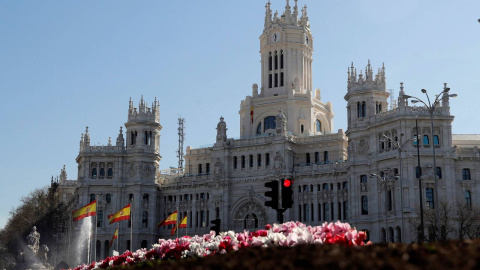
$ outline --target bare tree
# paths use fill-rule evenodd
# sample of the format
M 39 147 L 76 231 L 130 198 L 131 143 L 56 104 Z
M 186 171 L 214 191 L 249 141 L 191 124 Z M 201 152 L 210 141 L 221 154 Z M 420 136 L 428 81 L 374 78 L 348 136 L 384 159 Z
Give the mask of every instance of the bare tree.
M 456 211 L 455 220 L 457 224 L 458 228 L 458 239 L 464 239 L 466 235 L 471 239 L 480 236 L 478 235 L 480 220 L 479 221 L 480 213 L 480 209 L 478 208 L 472 207 L 464 202 L 458 201 L 456 203 Z

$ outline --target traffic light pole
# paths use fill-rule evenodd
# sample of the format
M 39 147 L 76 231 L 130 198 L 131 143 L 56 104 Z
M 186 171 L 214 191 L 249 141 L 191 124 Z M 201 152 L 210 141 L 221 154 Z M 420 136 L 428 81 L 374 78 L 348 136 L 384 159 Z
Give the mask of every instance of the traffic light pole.
M 284 213 L 286 209 L 279 209 L 275 210 L 277 211 L 277 219 L 280 224 L 282 224 L 284 221 Z

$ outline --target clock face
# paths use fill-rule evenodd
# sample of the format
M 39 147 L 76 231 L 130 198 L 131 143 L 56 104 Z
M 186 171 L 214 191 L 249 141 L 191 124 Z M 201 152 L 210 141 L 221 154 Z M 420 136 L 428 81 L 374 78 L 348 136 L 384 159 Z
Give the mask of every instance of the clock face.
M 273 42 L 278 42 L 280 39 L 280 33 L 278 32 L 276 32 L 272 34 L 271 39 Z

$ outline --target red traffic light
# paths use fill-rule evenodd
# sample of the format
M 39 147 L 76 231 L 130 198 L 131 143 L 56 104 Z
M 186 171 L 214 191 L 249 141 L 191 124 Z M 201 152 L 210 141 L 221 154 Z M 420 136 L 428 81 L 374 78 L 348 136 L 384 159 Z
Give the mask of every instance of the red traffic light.
M 285 179 L 283 182 L 284 187 L 290 187 L 292 185 L 293 181 L 289 179 Z

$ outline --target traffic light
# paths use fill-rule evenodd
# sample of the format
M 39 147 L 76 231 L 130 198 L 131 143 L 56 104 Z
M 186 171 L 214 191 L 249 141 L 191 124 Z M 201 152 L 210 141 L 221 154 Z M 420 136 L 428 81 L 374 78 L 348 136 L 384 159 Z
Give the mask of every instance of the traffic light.
M 214 225 L 210 227 L 210 231 L 211 230 L 215 231 L 216 235 L 218 235 L 220 231 L 220 229 L 221 219 L 215 219 L 210 222 Z
M 293 180 L 291 179 L 285 179 L 283 180 L 282 181 L 282 185 L 281 190 L 282 188 L 282 208 L 284 209 L 291 208 L 293 204 Z
M 275 180 L 273 181 L 272 181 L 265 183 L 265 187 L 270 188 L 271 190 L 265 192 L 265 197 L 270 198 L 271 198 L 271 200 L 264 203 L 265 206 L 270 207 L 273 209 L 278 210 L 278 200 L 279 196 L 278 183 L 280 181 Z

